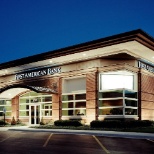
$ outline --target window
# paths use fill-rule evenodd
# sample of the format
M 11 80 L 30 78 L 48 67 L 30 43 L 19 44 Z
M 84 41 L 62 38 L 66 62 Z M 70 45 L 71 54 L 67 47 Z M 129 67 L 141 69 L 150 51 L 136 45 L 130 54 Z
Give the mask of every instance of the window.
M 126 71 L 118 71 L 116 72 L 101 73 L 100 76 L 100 91 L 105 90 L 118 89 L 122 89 L 122 88 L 134 90 L 134 85 L 135 87 L 134 82 L 134 74 L 130 72 Z
M 6 117 L 11 117 L 11 111 L 12 113 L 11 104 L 11 100 L 5 99 L 0 99 L 0 116 L 1 116 L 5 115 L 3 113 L 4 107 L 6 111 L 5 114 Z
M 24 117 L 28 117 L 30 113 L 29 114 L 30 110 L 29 112 L 30 107 L 29 106 L 33 104 L 39 104 L 40 106 L 40 110 L 41 116 L 46 117 L 51 117 L 52 115 L 52 96 L 48 94 L 43 94 L 30 91 L 30 92 L 27 93 L 21 96 L 20 95 L 19 104 L 19 114 L 20 118 Z
M 78 94 L 63 94 L 62 97 L 62 116 L 82 116 L 86 115 L 86 94 L 84 93 L 81 94 L 77 93 Z
M 85 116 L 86 114 L 86 78 L 84 77 L 80 77 L 78 78 L 73 78 L 65 79 L 63 80 L 62 99 L 62 116 L 77 116 L 77 117 L 81 116 Z
M 130 116 L 137 115 L 138 113 L 138 104 L 137 93 L 136 88 L 137 90 L 137 85 L 133 84 L 137 77 L 136 76 L 136 75 L 130 72 L 124 71 L 116 71 L 118 72 L 114 72 L 102 73 L 100 74 L 99 89 L 99 112 L 99 116 L 109 116 L 107 117 L 114 116 L 126 116 L 124 115 Z

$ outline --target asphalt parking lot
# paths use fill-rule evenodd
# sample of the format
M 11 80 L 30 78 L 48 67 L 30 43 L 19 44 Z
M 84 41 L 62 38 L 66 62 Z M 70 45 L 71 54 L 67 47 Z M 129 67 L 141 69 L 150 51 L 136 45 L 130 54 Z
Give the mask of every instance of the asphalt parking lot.
M 104 154 L 108 153 L 115 154 L 149 154 L 153 154 L 154 150 L 154 140 L 148 139 L 137 139 L 129 138 L 109 137 L 92 135 L 68 134 L 58 134 L 50 132 L 41 132 L 21 131 L 0 131 L 0 154 L 36 154 L 34 153 L 41 154 L 50 154 L 48 153 L 55 154 Z

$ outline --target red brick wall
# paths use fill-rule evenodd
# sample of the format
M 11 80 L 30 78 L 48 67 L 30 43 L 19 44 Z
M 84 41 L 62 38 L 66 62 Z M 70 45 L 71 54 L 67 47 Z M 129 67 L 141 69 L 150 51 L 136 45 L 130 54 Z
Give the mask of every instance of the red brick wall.
M 148 75 L 142 74 L 141 77 L 141 120 L 154 120 L 154 77 Z

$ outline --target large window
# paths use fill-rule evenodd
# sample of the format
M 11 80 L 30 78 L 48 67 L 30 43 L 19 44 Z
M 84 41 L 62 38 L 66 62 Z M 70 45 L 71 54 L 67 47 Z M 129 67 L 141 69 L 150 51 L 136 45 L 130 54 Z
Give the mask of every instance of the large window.
M 100 90 L 118 89 L 123 89 L 121 88 L 129 89 L 133 90 L 134 88 L 134 74 L 130 72 L 126 71 L 119 71 L 115 72 L 111 72 L 105 73 L 100 74 Z
M 62 116 L 77 116 L 75 117 L 85 116 L 86 114 L 86 78 L 84 77 L 81 77 L 77 78 L 73 78 L 65 79 L 63 80 L 62 101 Z
M 62 116 L 82 116 L 86 115 L 86 94 L 84 93 L 75 93 L 77 94 L 73 93 L 75 94 L 63 94 L 62 97 Z
M 40 110 L 41 116 L 46 117 L 51 117 L 52 115 L 52 96 L 48 94 L 43 94 L 34 92 L 30 91 L 32 92 L 29 92 L 21 96 L 20 95 L 19 104 L 19 114 L 20 118 L 24 117 L 28 117 L 30 113 L 30 105 L 39 104 L 40 106 Z
M 130 72 L 124 71 L 118 71 L 116 72 L 101 73 L 100 75 L 99 88 L 99 116 L 105 116 L 109 117 L 114 116 L 137 116 L 138 112 L 138 104 L 137 93 L 136 89 L 137 85 L 135 84 L 136 76 L 136 75 Z
M 12 113 L 11 104 L 11 100 L 5 99 L 0 99 L 0 116 L 3 116 L 3 111 L 5 110 L 6 111 L 5 114 L 6 117 L 11 117 L 11 111 Z

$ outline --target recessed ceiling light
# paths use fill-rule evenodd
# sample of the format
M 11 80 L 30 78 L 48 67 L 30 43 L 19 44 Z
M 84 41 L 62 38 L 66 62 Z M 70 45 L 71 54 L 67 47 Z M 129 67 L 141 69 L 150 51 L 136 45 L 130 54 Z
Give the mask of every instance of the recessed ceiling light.
M 54 61 L 51 60 L 48 62 L 52 63 Z
M 152 57 L 153 59 L 154 57 L 154 56 Z
M 86 53 L 83 53 L 83 56 L 86 56 Z

